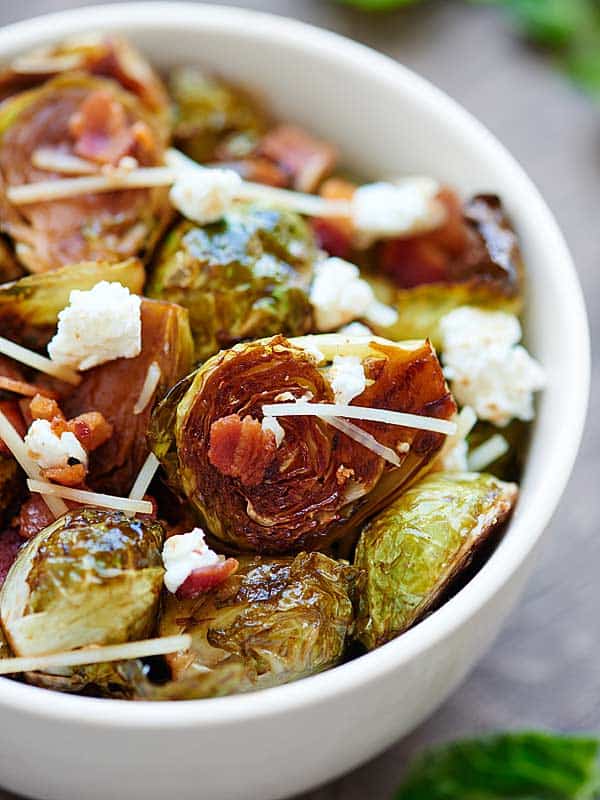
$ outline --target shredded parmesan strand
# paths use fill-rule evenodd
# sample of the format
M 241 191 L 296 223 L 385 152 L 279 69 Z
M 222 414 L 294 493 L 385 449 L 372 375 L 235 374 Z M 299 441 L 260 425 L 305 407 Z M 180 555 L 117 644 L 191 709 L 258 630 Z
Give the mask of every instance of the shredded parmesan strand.
M 6 356 L 37 370 L 58 378 L 68 383 L 75 385 L 80 384 L 81 378 L 73 369 L 57 364 L 51 360 L 0 336 L 0 352 Z
M 392 464 L 398 468 L 403 463 L 395 451 L 379 442 L 370 434 L 359 427 L 343 419 L 332 417 L 325 420 L 328 424 L 344 433 L 352 439 Z M 405 453 L 409 448 L 408 443 L 403 443 L 407 446 L 402 448 Z
M 126 498 L 67 487 L 38 480 L 30 479 L 26 482 L 31 492 L 60 497 L 87 505 L 102 507 L 127 512 L 145 514 L 151 514 L 153 510 L 152 502 Z
M 469 453 L 468 458 L 468 466 L 470 471 L 479 472 L 483 470 L 506 453 L 509 449 L 509 445 L 506 439 L 497 433 Z
M 350 216 L 352 212 L 351 203 L 344 201 L 327 200 L 319 196 L 277 188 L 261 184 L 244 181 L 241 185 L 237 195 L 240 199 L 249 200 L 262 200 L 307 216 L 332 217 L 343 217 Z
M 451 421 L 437 418 L 383 409 L 338 404 L 318 403 L 310 403 L 299 401 L 294 403 L 267 404 L 262 407 L 263 414 L 267 416 L 302 416 L 339 417 L 378 422 L 440 433 L 447 435 L 453 435 L 456 431 L 456 423 Z
M 140 415 L 147 407 L 151 400 L 157 387 L 161 377 L 161 370 L 159 366 L 156 362 L 152 362 L 148 368 L 142 389 L 133 409 L 133 415 Z
M 6 675 L 27 672 L 78 666 L 117 661 L 138 659 L 153 656 L 188 650 L 191 646 L 191 635 L 183 634 L 112 645 L 87 647 L 76 650 L 37 656 L 0 659 L 0 675 Z
M 31 157 L 32 165 L 38 169 L 50 172 L 54 172 L 67 175 L 93 175 L 99 172 L 99 166 L 93 162 L 70 153 L 49 147 L 40 147 L 35 150 Z
M 15 205 L 22 205 L 68 198 L 89 194 L 103 193 L 118 190 L 122 190 L 168 186 L 174 183 L 176 175 L 173 170 L 165 167 L 149 167 L 130 170 L 116 170 L 110 174 L 69 178 L 38 182 L 9 187 L 6 192 L 8 200 Z
M 129 495 L 129 500 L 141 501 L 145 495 L 150 484 L 160 464 L 155 455 L 151 452 L 146 459 L 134 483 Z
M 29 455 L 27 447 L 16 430 L 5 415 L 0 410 L 0 437 L 12 453 L 19 464 L 30 479 L 39 480 L 41 477 L 41 472 L 38 466 Z M 67 512 L 68 508 L 64 502 L 58 497 L 49 496 L 45 493 L 42 494 L 43 499 L 53 515 L 57 518 Z

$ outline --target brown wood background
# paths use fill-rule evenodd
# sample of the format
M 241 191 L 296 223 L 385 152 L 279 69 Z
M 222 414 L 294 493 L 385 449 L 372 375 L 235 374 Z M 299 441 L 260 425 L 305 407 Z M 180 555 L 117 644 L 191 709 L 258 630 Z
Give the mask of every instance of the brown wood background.
M 473 112 L 506 144 L 538 184 L 567 235 L 585 290 L 594 341 L 600 326 L 600 111 L 547 64 L 546 60 L 517 39 L 500 13 L 492 9 L 473 9 L 452 0 L 439 0 L 425 7 L 373 17 L 322 0 L 235 0 L 235 4 L 296 17 L 340 32 L 388 54 L 429 78 Z M 600 457 L 600 425 L 596 417 L 600 364 L 596 356 L 589 419 L 581 454 L 527 593 L 496 644 L 454 696 L 427 723 L 374 761 L 328 786 L 304 796 L 303 800 L 388 800 L 412 754 L 433 742 L 495 728 L 543 726 L 565 730 L 600 731 L 600 627 L 598 603 L 600 592 Z M 75 0 L 0 0 L 0 24 L 50 11 L 92 4 Z M 10 800 L 10 795 L 0 792 L 0 800 Z

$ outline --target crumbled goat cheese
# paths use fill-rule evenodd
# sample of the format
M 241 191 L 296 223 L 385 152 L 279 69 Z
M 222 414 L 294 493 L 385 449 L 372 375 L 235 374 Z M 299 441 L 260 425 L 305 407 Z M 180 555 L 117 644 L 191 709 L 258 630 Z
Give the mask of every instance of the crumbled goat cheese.
M 443 206 L 435 200 L 441 188 L 435 180 L 425 177 L 410 177 L 393 182 L 377 182 L 361 186 L 355 191 L 352 201 L 352 216 L 354 225 L 360 238 L 365 238 L 367 244 L 378 238 L 387 238 L 433 228 L 440 224 L 444 216 Z
M 213 566 L 221 562 L 221 557 L 208 547 L 205 541 L 204 532 L 199 528 L 194 528 L 191 532 L 180 535 L 175 535 L 166 539 L 162 553 L 163 564 L 165 568 L 164 583 L 169 592 L 175 593 L 194 570 L 204 567 Z
M 454 445 L 447 450 L 443 450 L 440 456 L 440 469 L 446 472 L 464 472 L 468 471 L 468 443 L 464 438 L 452 444 Z
M 355 321 L 348 324 L 339 329 L 338 333 L 344 335 L 352 337 L 368 336 L 372 336 L 373 334 L 372 330 L 367 326 L 360 322 Z
M 278 447 L 280 446 L 285 436 L 285 431 L 284 429 L 275 417 L 269 416 L 265 416 L 262 421 L 261 426 L 263 431 L 269 431 L 273 433 L 275 437 L 276 445 Z
M 80 370 L 86 370 L 98 365 L 121 357 L 130 358 L 137 356 L 141 351 L 141 300 L 139 296 L 131 294 L 128 288 L 117 282 L 101 281 L 88 291 L 71 290 L 69 305 L 59 313 L 57 332 L 48 345 L 49 357 L 57 363 Z
M 187 218 L 200 224 L 207 224 L 215 222 L 222 218 L 229 209 L 242 183 L 240 176 L 231 169 L 221 169 L 199 168 L 195 169 L 181 170 L 170 192 L 171 203 Z
M 336 355 L 328 372 L 328 377 L 334 393 L 335 402 L 341 404 L 347 405 L 356 397 L 364 391 L 366 387 L 366 379 L 363 366 L 360 359 L 356 356 L 344 356 Z
M 544 370 L 519 343 L 521 336 L 521 327 L 516 316 L 502 312 L 486 311 L 466 306 L 454 310 L 441 319 L 440 324 L 444 373 L 458 402 L 472 407 L 479 418 L 490 421 L 499 426 L 505 426 L 512 419 L 531 420 L 534 416 L 533 393 L 543 388 L 545 381 Z
M 310 299 L 314 309 L 317 328 L 322 331 L 333 330 L 354 320 L 362 317 L 376 324 L 382 317 L 382 309 L 385 309 L 385 325 L 391 324 L 398 318 L 395 311 L 376 300 L 372 289 L 366 281 L 360 278 L 360 272 L 355 265 L 337 257 L 332 257 L 315 264 L 314 277 L 310 292 Z
M 25 437 L 24 442 L 28 449 L 28 455 L 43 469 L 68 467 L 69 459 L 75 459 L 87 468 L 88 460 L 87 453 L 73 433 L 69 432 L 63 432 L 60 437 L 53 432 L 50 421 L 39 419 L 33 421 Z

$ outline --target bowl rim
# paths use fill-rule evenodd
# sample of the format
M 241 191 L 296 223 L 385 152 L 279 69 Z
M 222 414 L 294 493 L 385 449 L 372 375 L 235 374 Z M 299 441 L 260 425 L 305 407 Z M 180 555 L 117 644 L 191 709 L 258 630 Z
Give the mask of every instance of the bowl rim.
M 0 30 L 0 59 L 10 52 L 30 48 L 45 40 L 96 29 L 158 29 L 164 36 L 180 27 L 182 21 L 199 31 L 234 32 L 270 42 L 328 58 L 351 71 L 357 71 L 415 98 L 415 102 L 428 109 L 434 108 L 481 152 L 498 163 L 531 206 L 531 212 L 544 227 L 553 269 L 558 272 L 563 292 L 562 300 L 573 323 L 568 332 L 576 378 L 571 388 L 569 436 L 563 436 L 560 459 L 552 459 L 527 507 L 519 508 L 510 526 L 520 533 L 507 538 L 470 582 L 430 617 L 388 644 L 328 671 L 297 682 L 252 693 L 219 698 L 166 703 L 137 702 L 66 695 L 0 678 L 0 706 L 38 718 L 75 722 L 97 728 L 178 728 L 221 725 L 283 714 L 356 691 L 390 673 L 453 634 L 488 603 L 514 575 L 540 539 L 553 514 L 569 478 L 583 432 L 590 386 L 590 338 L 583 294 L 567 245 L 549 208 L 523 169 L 486 127 L 447 94 L 395 60 L 344 36 L 283 16 L 231 6 L 219 6 L 180 2 L 140 2 L 90 6 L 48 14 L 9 25 Z

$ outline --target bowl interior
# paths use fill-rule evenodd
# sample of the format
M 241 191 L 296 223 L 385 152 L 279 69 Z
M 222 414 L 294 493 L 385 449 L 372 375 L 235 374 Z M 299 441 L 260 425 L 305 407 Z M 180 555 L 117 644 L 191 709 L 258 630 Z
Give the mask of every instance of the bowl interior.
M 518 510 L 500 546 L 479 574 L 442 609 L 402 637 L 360 660 L 360 671 L 354 662 L 335 669 L 336 679 L 324 673 L 299 684 L 267 691 L 282 704 L 295 693 L 309 694 L 339 688 L 345 681 L 366 682 L 379 669 L 388 669 L 430 645 L 475 612 L 510 576 L 536 542 L 555 507 L 569 475 L 581 435 L 588 395 L 589 357 L 587 326 L 580 288 L 565 244 L 547 207 L 519 166 L 484 128 L 444 94 L 394 62 L 350 41 L 296 22 L 238 9 L 184 4 L 146 3 L 83 9 L 16 25 L 0 32 L 0 57 L 3 61 L 26 48 L 82 31 L 103 29 L 124 32 L 162 69 L 185 63 L 199 63 L 231 80 L 260 90 L 277 117 L 296 121 L 340 146 L 344 161 L 361 174 L 375 178 L 406 173 L 425 173 L 456 186 L 464 194 L 483 191 L 500 193 L 520 235 L 529 279 L 526 331 L 527 345 L 547 370 L 548 386 L 539 399 L 538 412 Z M 228 703 L 251 708 L 250 697 L 191 703 L 198 710 Z M 50 694 L 19 686 L 19 691 L 36 692 L 36 703 L 45 703 Z M 0 680 L 0 699 L 5 700 L 14 684 Z M 58 697 L 61 704 L 95 702 L 80 698 Z M 168 714 L 163 706 L 155 714 Z M 141 714 L 141 703 L 133 711 Z

